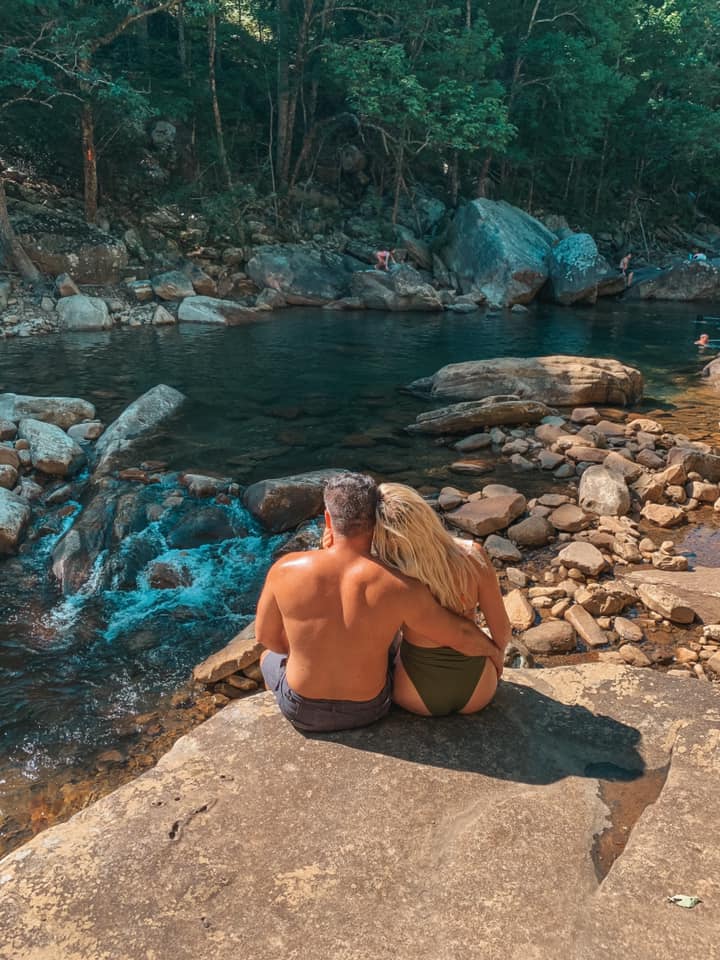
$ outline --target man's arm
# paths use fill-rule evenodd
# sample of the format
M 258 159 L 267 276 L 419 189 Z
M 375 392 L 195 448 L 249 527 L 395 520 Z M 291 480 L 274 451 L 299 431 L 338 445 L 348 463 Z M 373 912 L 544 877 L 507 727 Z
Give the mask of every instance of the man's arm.
M 273 565 L 268 574 L 256 610 L 256 640 L 270 651 L 281 654 L 289 653 L 289 647 L 281 612 L 276 599 L 273 585 L 276 574 L 276 569 Z
M 403 612 L 403 620 L 406 625 L 431 640 L 435 646 L 447 646 L 469 656 L 486 656 L 499 665 L 501 673 L 503 653 L 476 624 L 464 617 L 455 614 L 447 610 L 436 601 L 427 587 L 419 583 L 407 585 L 406 603 Z

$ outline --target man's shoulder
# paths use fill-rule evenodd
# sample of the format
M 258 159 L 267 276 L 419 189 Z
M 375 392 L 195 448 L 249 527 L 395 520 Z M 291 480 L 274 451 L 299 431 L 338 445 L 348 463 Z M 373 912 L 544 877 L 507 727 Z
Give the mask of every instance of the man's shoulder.
M 300 551 L 288 553 L 277 559 L 272 565 L 267 576 L 273 577 L 281 573 L 296 570 L 309 569 L 317 561 L 320 556 L 320 551 Z

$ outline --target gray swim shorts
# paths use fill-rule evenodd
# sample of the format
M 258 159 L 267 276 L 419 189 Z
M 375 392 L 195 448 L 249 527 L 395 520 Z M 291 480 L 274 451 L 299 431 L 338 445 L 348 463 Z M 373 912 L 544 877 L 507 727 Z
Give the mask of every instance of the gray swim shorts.
M 328 732 L 350 729 L 369 725 L 387 714 L 391 705 L 391 678 L 390 673 L 382 690 L 376 697 L 368 701 L 327 700 L 306 698 L 298 694 L 289 687 L 286 677 L 287 656 L 270 652 L 263 659 L 261 667 L 266 685 L 274 694 L 281 712 L 297 729 L 306 732 Z

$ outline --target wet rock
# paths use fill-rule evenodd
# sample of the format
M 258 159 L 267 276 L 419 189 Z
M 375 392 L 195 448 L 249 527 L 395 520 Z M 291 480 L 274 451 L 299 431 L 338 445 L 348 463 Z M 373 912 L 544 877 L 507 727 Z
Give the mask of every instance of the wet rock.
M 608 637 L 582 605 L 576 603 L 567 610 L 564 615 L 566 621 L 570 624 L 587 646 L 594 648 L 607 645 Z
M 104 432 L 104 426 L 102 422 L 97 420 L 92 420 L 70 426 L 67 430 L 68 436 L 77 442 L 90 442 L 96 440 Z
M 449 269 L 457 277 L 462 293 L 480 292 L 489 304 L 504 306 L 530 302 L 545 283 L 549 269 L 550 249 L 556 238 L 542 224 L 523 211 L 502 201 L 480 199 L 460 206 L 450 226 L 440 256 Z
M 57 310 L 62 329 L 73 331 L 84 331 L 106 329 L 112 328 L 112 321 L 105 301 L 98 297 L 92 297 L 81 294 L 65 297 L 58 301 Z
M 192 582 L 192 573 L 185 565 L 178 565 L 164 561 L 155 561 L 148 565 L 145 574 L 148 584 L 153 589 L 174 589 L 180 587 L 189 586 Z
M 9 393 L 2 393 L 0 397 L 0 417 L 9 421 L 19 422 L 22 418 L 29 418 L 55 424 L 64 430 L 82 421 L 95 419 L 95 407 L 86 401 L 78 398 L 56 397 L 39 397 Z
M 645 668 L 651 666 L 651 661 L 641 648 L 634 643 L 625 643 L 619 647 L 618 652 L 625 663 L 638 668 Z
M 495 465 L 492 461 L 475 459 L 468 459 L 453 462 L 449 468 L 453 473 L 478 476 L 491 473 L 495 470 Z
M 452 526 L 477 536 L 483 537 L 506 528 L 526 510 L 526 499 L 520 494 L 496 496 L 470 501 L 454 511 L 445 514 L 447 520 Z
M 524 632 L 522 636 L 522 641 L 531 653 L 538 655 L 546 654 L 567 653 L 572 652 L 576 646 L 576 636 L 572 625 L 566 621 L 547 621 Z
M 554 538 L 554 528 L 544 517 L 537 515 L 527 518 L 515 524 L 508 529 L 508 538 L 520 547 L 534 548 L 544 546 Z
M 454 448 L 459 452 L 464 453 L 474 452 L 475 450 L 484 449 L 492 446 L 492 438 L 489 433 L 484 432 L 470 435 L 454 444 Z
M 583 358 L 560 355 L 553 355 L 545 357 L 500 358 L 451 364 L 442 368 L 430 377 L 416 381 L 409 386 L 413 392 L 428 394 L 434 398 L 463 401 L 482 399 L 495 394 L 511 395 L 524 399 L 540 400 L 549 405 L 568 406 L 585 403 L 624 404 L 631 403 L 641 398 L 643 390 L 643 379 L 640 371 L 611 359 Z M 624 436 L 624 426 L 620 424 L 620 434 Z
M 258 661 L 264 648 L 257 641 L 255 635 L 255 622 L 253 621 L 221 650 L 211 655 L 204 661 L 193 669 L 193 679 L 197 682 L 207 684 L 216 683 L 240 671 Z
M 548 294 L 555 302 L 565 305 L 576 303 L 595 303 L 601 290 L 608 285 L 608 281 L 619 278 L 620 284 L 619 292 L 624 288 L 624 280 L 618 272 L 611 269 L 605 258 L 600 255 L 594 240 L 589 234 L 579 233 L 565 237 L 550 250 Z
M 153 293 L 162 300 L 172 301 L 194 296 L 195 292 L 193 284 L 188 276 L 181 271 L 176 270 L 164 273 L 151 278 Z
M 190 509 L 176 521 L 167 536 L 168 545 L 173 549 L 194 549 L 202 545 L 235 539 L 248 533 L 245 529 L 236 525 L 226 510 L 218 505 L 198 505 L 189 503 Z
M 681 525 L 687 521 L 687 515 L 681 508 L 652 503 L 646 503 L 641 510 L 641 515 L 648 520 L 658 526 L 665 528 L 671 528 Z
M 220 299 L 204 296 L 188 296 L 181 303 L 178 312 L 178 321 L 185 322 L 207 324 L 220 324 L 228 326 L 241 325 L 266 319 L 270 312 L 256 307 L 248 307 L 234 301 Z
M 522 554 L 511 541 L 492 533 L 484 542 L 484 548 L 491 558 L 503 563 L 510 562 L 519 562 L 522 558 Z
M 337 469 L 325 469 L 286 477 L 269 479 L 253 484 L 244 492 L 243 501 L 248 510 L 271 532 L 278 533 L 292 529 L 304 521 L 320 514 L 323 510 L 323 495 L 324 487 L 328 479 L 344 471 Z
M 695 611 L 679 596 L 670 589 L 657 584 L 647 583 L 640 583 L 637 587 L 637 595 L 646 607 L 674 623 L 685 625 L 693 622 L 695 618 Z
M 583 574 L 595 577 L 599 575 L 607 566 L 606 560 L 598 549 L 590 543 L 584 542 L 572 542 L 558 554 L 558 559 L 569 569 L 577 569 Z
M 504 606 L 511 625 L 514 630 L 522 631 L 526 631 L 534 624 L 536 616 L 536 611 L 519 588 L 511 591 L 503 597 Z
M 282 246 L 262 246 L 256 248 L 246 267 L 247 274 L 261 288 L 270 288 L 282 292 L 289 304 L 304 305 L 320 305 L 343 298 L 349 294 L 351 274 L 349 259 L 336 254 L 326 253 L 306 246 L 289 244 Z
M 22 498 L 0 486 L 0 555 L 5 555 L 15 553 L 18 547 L 23 533 L 29 521 L 31 513 L 29 504 Z
M 465 433 L 475 428 L 483 428 L 496 426 L 538 422 L 549 410 L 544 404 L 535 401 L 503 400 L 497 401 L 490 397 L 490 402 L 484 401 L 464 402 L 420 414 L 416 419 L 416 423 L 406 428 L 411 433 L 446 434 Z
M 550 523 L 556 530 L 573 533 L 578 532 L 589 526 L 592 521 L 590 516 L 583 510 L 573 504 L 568 503 L 560 506 L 551 512 L 548 518 Z
M 631 503 L 630 493 L 622 476 L 603 466 L 598 465 L 587 468 L 582 475 L 579 486 L 578 499 L 580 507 L 592 513 L 603 516 L 607 515 L 620 516 L 628 513 Z
M 183 394 L 173 388 L 163 384 L 159 384 L 149 390 L 130 404 L 113 423 L 109 425 L 97 442 L 95 449 L 97 460 L 95 470 L 96 476 L 106 473 L 123 465 L 132 454 L 137 442 L 146 438 L 159 429 L 164 422 L 178 411 L 186 399 Z
M 194 497 L 203 498 L 215 496 L 227 489 L 229 481 L 226 479 L 198 474 L 186 473 L 181 476 L 180 483 L 187 488 L 189 494 Z
M 444 307 L 437 291 L 424 281 L 419 273 L 408 265 L 401 265 L 390 271 L 371 270 L 354 272 L 350 286 L 351 296 L 360 300 L 366 309 L 386 310 L 394 312 L 411 311 L 423 311 L 440 312 Z
M 20 421 L 18 435 L 29 442 L 32 464 L 35 469 L 52 476 L 68 476 L 77 472 L 85 464 L 85 456 L 79 445 L 60 428 L 53 424 L 27 418 Z

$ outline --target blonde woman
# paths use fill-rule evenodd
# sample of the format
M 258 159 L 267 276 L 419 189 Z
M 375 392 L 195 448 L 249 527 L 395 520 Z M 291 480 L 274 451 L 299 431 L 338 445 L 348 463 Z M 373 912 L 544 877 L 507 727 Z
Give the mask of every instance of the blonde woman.
M 503 652 L 511 637 L 511 630 L 495 572 L 484 551 L 475 542 L 456 539 L 449 534 L 430 505 L 414 490 L 402 484 L 380 484 L 373 549 L 379 560 L 426 585 L 437 601 L 448 610 L 474 620 L 482 612 L 493 643 Z M 498 672 L 489 658 L 468 656 L 446 646 L 439 646 L 431 636 L 405 627 L 395 665 L 392 699 L 407 711 L 426 716 L 441 716 L 453 713 L 469 714 L 481 710 L 492 700 L 498 685 Z

